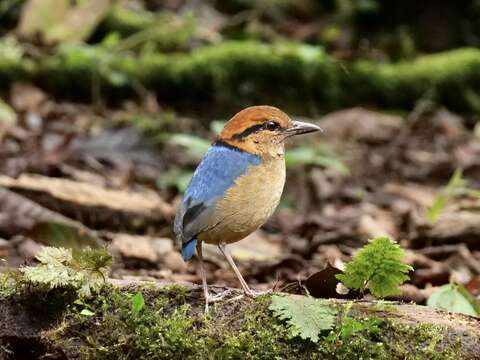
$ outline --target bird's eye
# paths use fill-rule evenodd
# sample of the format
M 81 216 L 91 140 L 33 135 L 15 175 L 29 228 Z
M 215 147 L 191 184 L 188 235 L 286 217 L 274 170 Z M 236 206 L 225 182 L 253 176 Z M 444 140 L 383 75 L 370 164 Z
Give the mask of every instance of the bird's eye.
M 264 129 L 268 130 L 273 131 L 279 128 L 280 126 L 277 122 L 273 121 L 269 121 L 264 124 Z

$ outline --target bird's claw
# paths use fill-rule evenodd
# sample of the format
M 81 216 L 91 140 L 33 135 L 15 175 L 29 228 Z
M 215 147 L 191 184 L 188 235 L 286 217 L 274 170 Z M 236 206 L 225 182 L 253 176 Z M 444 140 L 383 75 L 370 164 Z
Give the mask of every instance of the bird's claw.
M 209 304 L 212 303 L 218 302 L 224 299 L 231 291 L 232 290 L 228 289 L 216 295 L 212 295 L 208 294 L 205 299 L 205 312 L 208 312 L 209 308 Z
M 271 289 L 264 291 L 248 289 L 244 291 L 244 294 L 249 297 L 254 298 L 267 294 L 274 292 Z
M 220 301 L 224 299 L 231 291 L 232 290 L 228 289 L 216 295 L 211 295 L 209 294 L 206 300 L 207 300 L 208 303 L 212 303 Z

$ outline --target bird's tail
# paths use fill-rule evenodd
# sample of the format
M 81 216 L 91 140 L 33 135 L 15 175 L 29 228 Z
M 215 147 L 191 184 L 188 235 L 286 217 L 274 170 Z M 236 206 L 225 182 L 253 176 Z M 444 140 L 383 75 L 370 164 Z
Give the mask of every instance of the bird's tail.
M 188 261 L 192 258 L 195 253 L 197 241 L 195 238 L 194 238 L 183 244 L 182 245 L 182 256 L 184 260 L 184 261 Z

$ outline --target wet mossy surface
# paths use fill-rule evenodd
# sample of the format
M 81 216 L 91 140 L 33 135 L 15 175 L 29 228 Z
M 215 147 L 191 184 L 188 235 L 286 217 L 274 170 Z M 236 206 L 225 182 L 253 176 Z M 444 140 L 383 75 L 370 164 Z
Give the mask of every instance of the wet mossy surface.
M 286 325 L 274 317 L 268 308 L 270 304 L 270 296 L 217 303 L 205 315 L 200 291 L 178 286 L 159 287 L 147 285 L 118 288 L 112 285 L 105 285 L 101 291 L 88 299 L 78 299 L 68 290 L 57 289 L 48 291 L 25 287 L 14 293 L 3 290 L 2 305 L 9 303 L 21 308 L 36 309 L 28 312 L 27 317 L 38 318 L 36 345 L 43 344 L 39 349 L 47 349 L 60 358 L 101 359 L 410 359 L 450 359 L 469 358 L 462 347 L 466 341 L 480 341 L 478 335 L 453 336 L 449 329 L 431 324 L 417 324 L 406 322 L 395 316 L 391 318 L 379 315 L 378 327 L 375 331 L 365 330 L 346 337 L 339 336 L 342 323 L 340 316 L 334 329 L 323 334 L 318 343 L 290 337 Z M 131 297 L 140 291 L 145 299 L 145 307 L 136 315 L 132 312 Z M 366 315 L 363 311 L 352 311 L 351 316 L 362 321 L 373 319 L 376 313 Z M 6 349 L 10 344 L 2 344 Z
M 99 45 L 67 46 L 54 55 L 42 57 L 33 65 L 28 57 L 18 55 L 13 65 L 10 60 L 11 54 L 0 52 L 0 75 L 4 89 L 20 73 L 25 80 L 33 81 L 42 87 L 64 97 L 91 100 L 93 86 L 97 93 L 117 99 L 136 95 L 132 84 L 140 85 L 155 92 L 160 101 L 180 110 L 208 111 L 209 117 L 228 114 L 242 107 L 263 102 L 278 106 L 292 113 L 310 114 L 361 104 L 401 110 L 410 110 L 419 99 L 430 99 L 462 113 L 477 112 L 480 108 L 480 49 L 466 48 L 430 55 L 420 56 L 414 60 L 390 64 L 370 61 L 341 62 L 326 53 L 322 47 L 284 42 L 269 44 L 253 41 L 228 41 L 220 44 L 201 47 L 189 53 L 173 53 L 153 52 L 136 56 Z

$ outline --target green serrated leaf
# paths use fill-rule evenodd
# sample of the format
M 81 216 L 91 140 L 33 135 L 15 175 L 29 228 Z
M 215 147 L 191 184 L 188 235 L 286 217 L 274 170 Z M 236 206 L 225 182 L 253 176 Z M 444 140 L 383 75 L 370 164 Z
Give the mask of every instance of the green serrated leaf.
M 72 251 L 69 249 L 43 246 L 38 254 L 36 258 L 40 263 L 45 264 L 50 264 L 54 265 L 67 263 L 71 262 L 72 258 Z
M 300 296 L 286 296 L 274 295 L 269 308 L 273 312 L 276 317 L 287 322 L 291 337 L 299 336 L 303 339 L 309 339 L 314 342 L 319 341 L 319 335 L 322 330 L 329 330 L 334 326 L 337 310 L 330 304 L 324 301 L 312 297 Z
M 480 302 L 472 297 L 472 296 L 463 286 L 456 284 L 449 284 L 440 287 L 428 298 L 427 303 L 428 306 L 436 308 L 444 309 L 449 311 L 462 313 L 467 315 L 480 316 Z
M 141 292 L 138 292 L 132 297 L 131 302 L 131 311 L 133 316 L 136 317 L 137 317 L 143 308 L 144 308 L 145 304 L 144 298 Z
M 367 287 L 373 295 L 381 298 L 399 293 L 399 285 L 409 279 L 408 272 L 413 270 L 412 266 L 402 263 L 403 251 L 398 244 L 388 237 L 379 237 L 374 239 L 370 239 L 368 244 L 363 247 L 352 259 L 346 266 L 344 273 L 336 276 L 346 287 L 364 292 Z
M 46 285 L 51 288 L 63 287 L 69 285 L 72 275 L 68 268 L 61 266 L 54 265 L 50 264 L 43 265 L 24 267 L 20 269 L 23 273 L 26 279 L 31 282 L 37 284 L 42 284 Z
M 105 249 L 92 249 L 88 248 L 80 250 L 47 247 L 43 247 L 37 257 L 40 263 L 36 266 L 27 266 L 19 269 L 24 275 L 26 280 L 32 283 L 42 285 L 51 289 L 59 287 L 66 287 L 75 289 L 80 297 L 87 297 L 91 295 L 92 291 L 100 288 L 104 283 L 106 267 L 111 261 L 111 257 Z
M 93 248 L 87 247 L 80 249 L 73 249 L 72 252 L 73 259 L 75 260 L 79 267 L 83 269 L 87 269 L 93 271 L 100 271 L 107 266 L 111 265 L 112 260 L 112 256 L 108 253 L 107 249 L 103 247 L 99 248 Z

